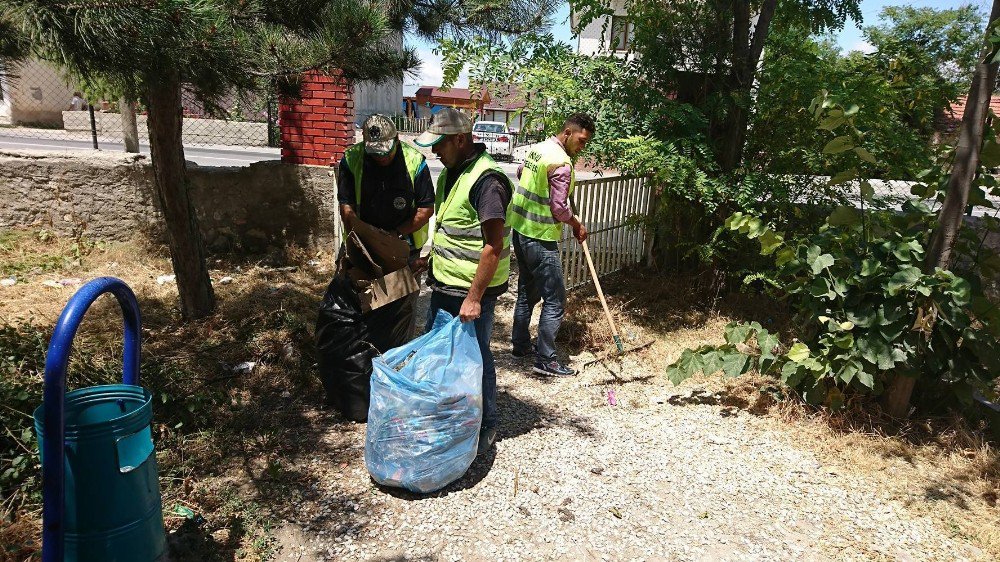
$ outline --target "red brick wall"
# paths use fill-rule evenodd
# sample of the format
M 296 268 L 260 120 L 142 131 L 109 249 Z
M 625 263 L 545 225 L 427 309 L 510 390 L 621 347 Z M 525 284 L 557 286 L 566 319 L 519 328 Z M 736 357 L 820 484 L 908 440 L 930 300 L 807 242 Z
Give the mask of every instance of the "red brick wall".
M 335 165 L 339 162 L 345 150 L 355 142 L 354 117 L 354 106 L 350 84 L 338 76 L 311 71 L 301 77 L 301 99 L 282 98 L 280 105 L 281 160 L 288 163 L 316 165 Z

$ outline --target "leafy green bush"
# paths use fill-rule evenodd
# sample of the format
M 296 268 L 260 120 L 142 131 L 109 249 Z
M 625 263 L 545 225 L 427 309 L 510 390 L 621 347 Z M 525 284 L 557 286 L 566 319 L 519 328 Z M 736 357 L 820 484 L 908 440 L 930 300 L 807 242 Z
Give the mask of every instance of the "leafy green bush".
M 667 377 L 675 384 L 679 384 L 694 374 L 700 372 L 711 374 L 721 370 L 730 379 L 752 371 L 768 373 L 780 356 L 781 344 L 778 336 L 765 329 L 757 322 L 745 323 L 729 323 L 725 330 L 725 344 L 720 346 L 705 345 L 698 348 L 685 350 L 677 362 L 667 367 Z
M 753 214 L 790 232 L 805 232 L 824 217 L 824 209 L 848 203 L 848 186 L 843 182 L 828 183 L 824 179 L 811 176 L 780 175 L 748 170 L 723 175 L 712 161 L 713 156 L 703 136 L 663 141 L 650 136 L 636 136 L 617 140 L 612 145 L 617 156 L 616 167 L 626 174 L 648 176 L 656 189 L 656 204 L 653 213 L 643 221 L 643 227 L 655 234 L 655 248 L 658 264 L 671 270 L 709 269 L 735 280 L 769 269 L 766 260 L 757 259 L 755 248 L 744 239 L 727 235 L 724 220 L 734 212 Z
M 18 503 L 5 506 L 0 517 L 7 516 L 6 510 L 13 512 L 20 503 L 40 501 L 40 483 L 36 438 L 31 414 L 41 401 L 43 382 L 44 360 L 48 337 L 40 330 L 29 324 L 14 325 L 0 324 L 0 426 L 3 430 L 0 434 L 0 497 L 11 498 Z
M 705 347 L 688 352 L 667 371 L 675 384 L 699 371 L 709 372 L 721 367 L 730 377 L 753 370 L 777 376 L 788 385 L 803 391 L 808 402 L 839 407 L 848 388 L 863 393 L 881 393 L 890 378 L 898 374 L 919 378 L 921 386 L 937 399 L 945 388 L 962 402 L 970 402 L 975 391 L 992 397 L 996 379 L 1000 376 L 1000 312 L 983 293 L 981 277 L 991 278 L 997 274 L 997 258 L 981 244 L 980 234 L 967 227 L 959 250 L 964 269 L 924 271 L 922 265 L 936 215 L 924 200 L 906 202 L 901 213 L 865 211 L 863 203 L 871 198 L 872 187 L 866 180 L 860 180 L 861 210 L 848 206 L 837 207 L 814 233 L 785 237 L 759 218 L 736 212 L 726 222 L 727 228 L 759 241 L 762 255 L 774 256 L 774 270 L 767 276 L 795 313 L 792 330 L 796 340 L 775 357 L 772 338 L 757 325 L 730 327 L 725 346 Z M 859 143 L 860 135 L 853 125 L 851 113 L 824 94 L 813 103 L 822 127 L 833 132 L 842 127 L 847 130 L 827 143 L 825 152 L 854 152 L 859 164 L 871 160 Z M 940 197 L 948 173 L 939 165 L 918 173 L 923 181 L 912 189 L 914 194 L 931 201 Z M 756 361 L 752 352 L 740 346 L 752 332 L 768 344 L 759 348 Z M 995 181 L 982 176 L 977 202 L 988 206 L 982 187 L 996 191 Z M 831 183 L 858 177 L 857 168 L 834 176 Z

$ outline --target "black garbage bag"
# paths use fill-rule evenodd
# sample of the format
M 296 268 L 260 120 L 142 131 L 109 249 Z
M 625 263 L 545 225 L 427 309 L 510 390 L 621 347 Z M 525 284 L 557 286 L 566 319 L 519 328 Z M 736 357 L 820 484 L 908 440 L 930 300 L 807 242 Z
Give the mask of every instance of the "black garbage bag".
M 406 343 L 409 339 L 417 292 L 367 313 L 362 312 L 360 301 L 347 276 L 335 276 L 328 287 L 320 307 L 316 328 L 316 342 L 318 354 L 319 374 L 326 393 L 326 402 L 340 411 L 348 419 L 359 422 L 366 421 L 368 415 L 372 359 L 375 355 Z

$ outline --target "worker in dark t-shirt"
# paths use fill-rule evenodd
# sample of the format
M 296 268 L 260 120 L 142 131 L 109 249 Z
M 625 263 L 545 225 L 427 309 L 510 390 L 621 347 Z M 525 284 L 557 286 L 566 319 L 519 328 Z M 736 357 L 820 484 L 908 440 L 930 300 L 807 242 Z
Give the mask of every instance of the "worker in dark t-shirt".
M 497 298 L 507 290 L 510 265 L 510 228 L 506 223 L 507 209 L 512 197 L 512 185 L 504 172 L 486 151 L 486 146 L 473 140 L 471 119 L 459 110 L 446 108 L 435 115 L 427 131 L 414 141 L 420 146 L 431 147 L 445 168 L 438 177 L 435 202 L 436 224 L 429 260 L 428 283 L 432 288 L 427 325 L 429 330 L 438 311 L 444 310 L 466 322 L 473 322 L 483 361 L 483 415 L 478 444 L 478 454 L 486 453 L 496 440 L 498 420 L 496 405 L 496 370 L 490 344 Z
M 398 139 L 397 131 L 392 121 L 383 115 L 375 114 L 366 119 L 362 128 L 363 141 L 352 146 L 345 153 L 338 170 L 338 198 L 341 216 L 346 233 L 358 220 L 405 239 L 409 244 L 411 262 L 417 258 L 428 237 L 428 221 L 433 213 L 434 193 L 431 176 L 424 156 L 418 149 Z M 377 315 L 381 324 L 397 325 L 408 317 L 407 330 L 393 330 L 400 335 L 387 338 L 387 345 L 381 352 L 405 343 L 412 335 L 414 327 L 414 309 L 418 294 L 414 292 L 388 310 L 399 311 L 387 320 L 385 310 Z

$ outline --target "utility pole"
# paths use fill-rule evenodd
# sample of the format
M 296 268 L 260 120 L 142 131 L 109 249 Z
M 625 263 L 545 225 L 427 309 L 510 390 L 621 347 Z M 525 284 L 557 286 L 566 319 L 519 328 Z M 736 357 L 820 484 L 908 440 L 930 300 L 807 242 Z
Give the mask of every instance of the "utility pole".
M 92 144 L 94 149 L 97 150 L 99 149 L 97 132 L 96 119 L 93 103 L 88 103 L 88 109 L 91 128 L 92 138 Z

